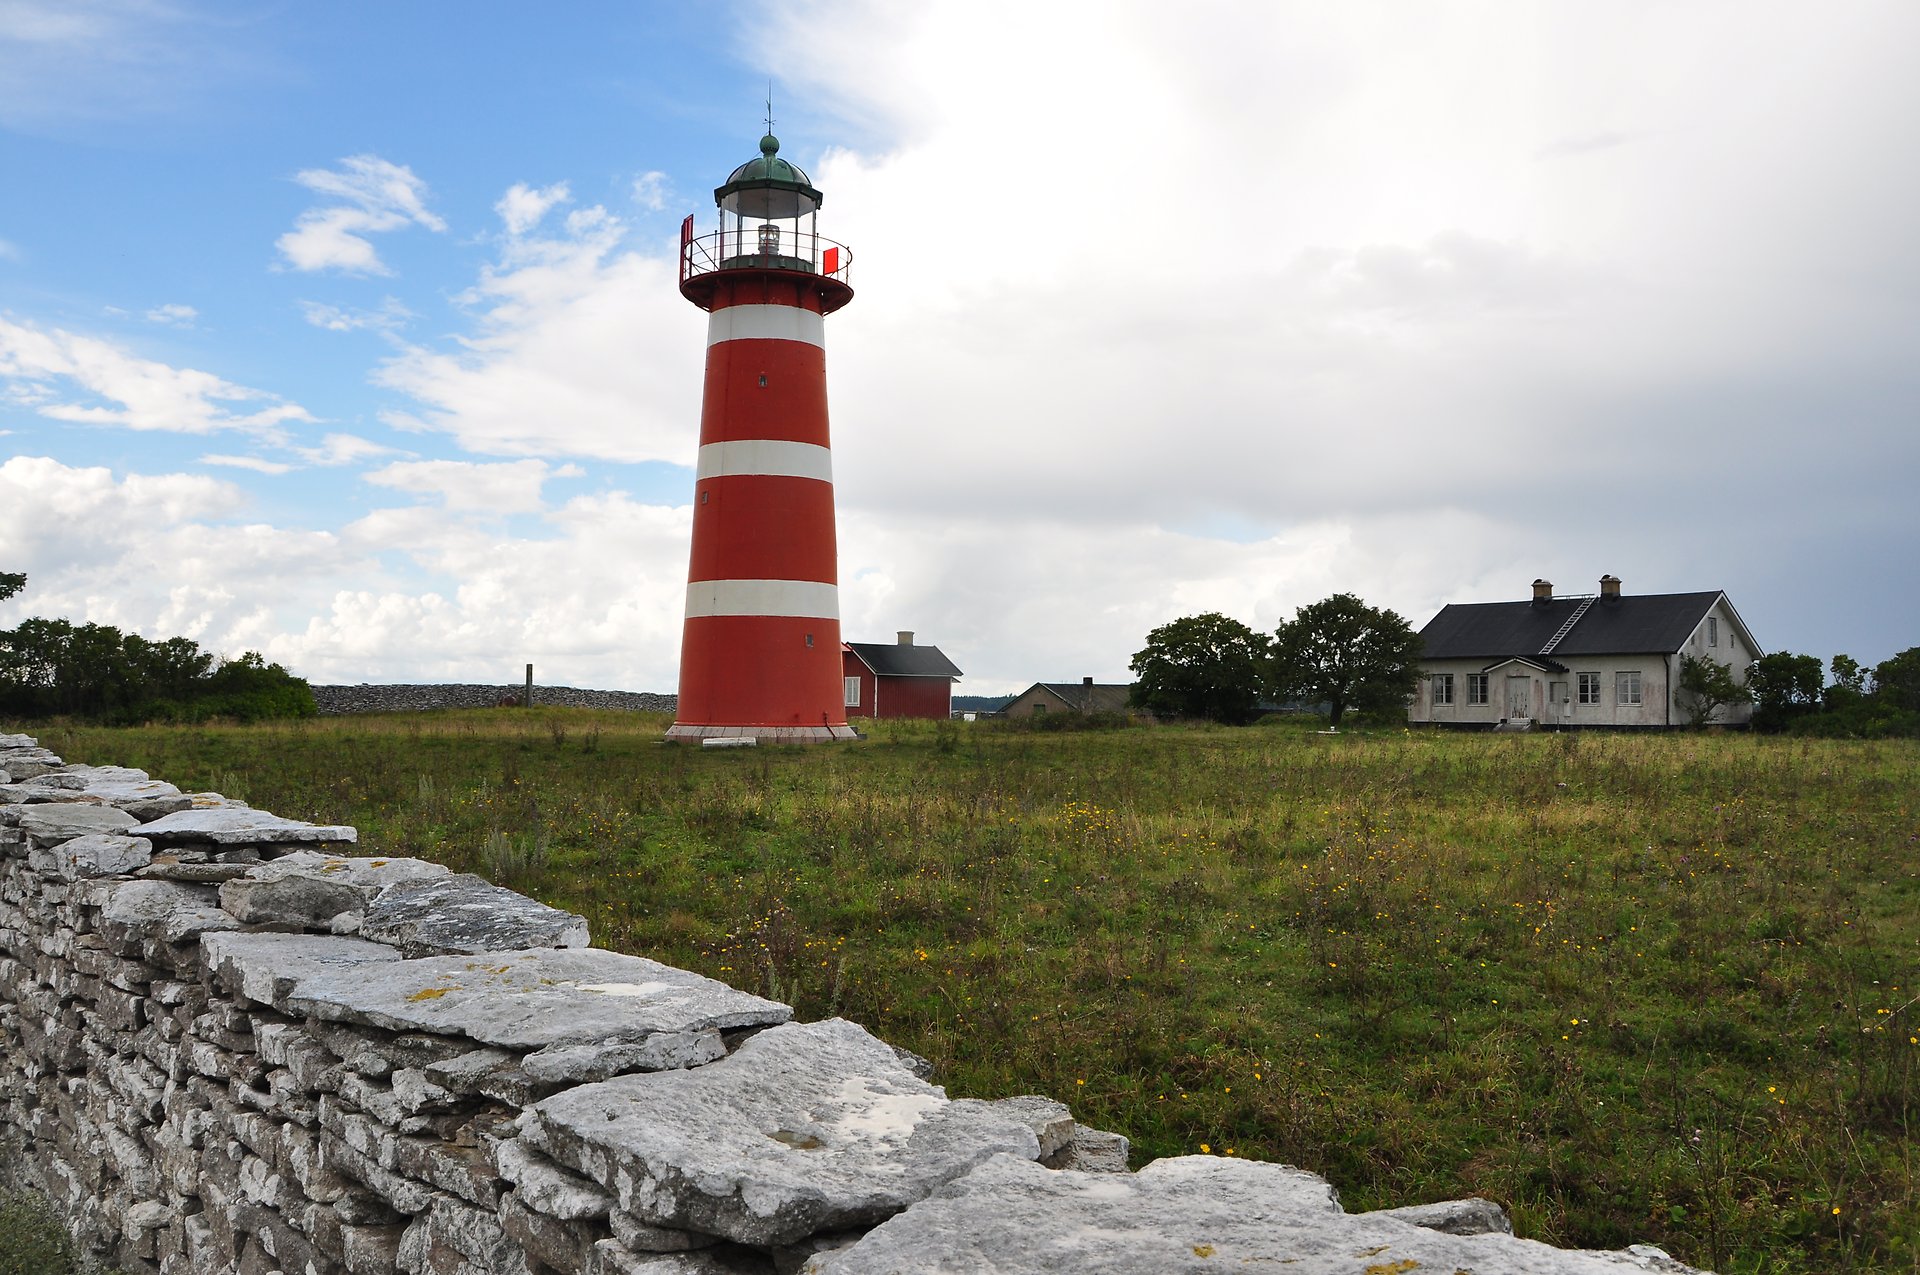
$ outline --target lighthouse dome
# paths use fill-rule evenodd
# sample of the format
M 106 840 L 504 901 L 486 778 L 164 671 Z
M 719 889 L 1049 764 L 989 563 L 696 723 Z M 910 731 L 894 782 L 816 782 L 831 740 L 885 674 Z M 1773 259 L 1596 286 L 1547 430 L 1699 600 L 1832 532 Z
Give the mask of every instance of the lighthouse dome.
M 739 166 L 730 174 L 726 184 L 731 185 L 745 181 L 768 180 L 791 182 L 804 186 L 811 184 L 808 175 L 796 165 L 778 157 L 779 140 L 769 132 L 760 141 L 760 156 Z
M 737 167 L 715 192 L 716 204 L 724 210 L 749 217 L 793 217 L 815 212 L 823 201 L 822 193 L 813 187 L 807 174 L 796 165 L 778 156 L 779 140 L 769 132 L 760 141 L 760 156 Z

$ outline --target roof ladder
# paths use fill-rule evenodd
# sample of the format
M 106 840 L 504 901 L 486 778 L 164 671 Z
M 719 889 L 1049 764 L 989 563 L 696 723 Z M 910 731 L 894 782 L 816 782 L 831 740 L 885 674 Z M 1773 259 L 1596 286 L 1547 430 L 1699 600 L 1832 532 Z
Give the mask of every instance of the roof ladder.
M 1542 646 L 1537 654 L 1541 656 L 1550 655 L 1557 646 L 1573 628 L 1597 599 L 1597 595 L 1586 595 L 1581 603 L 1572 614 L 1546 643 Z

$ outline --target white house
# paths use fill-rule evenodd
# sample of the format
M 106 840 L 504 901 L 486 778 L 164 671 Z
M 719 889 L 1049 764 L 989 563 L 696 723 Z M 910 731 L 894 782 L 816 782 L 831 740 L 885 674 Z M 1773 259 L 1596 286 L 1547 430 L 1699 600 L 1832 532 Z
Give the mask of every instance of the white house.
M 1553 727 L 1662 727 L 1687 724 L 1690 715 L 1675 695 L 1682 655 L 1724 663 L 1743 682 L 1750 663 L 1764 654 L 1725 594 L 1720 591 L 1624 596 L 1618 577 L 1602 576 L 1598 594 L 1555 596 L 1549 581 L 1535 580 L 1530 601 L 1446 605 L 1423 629 L 1422 679 L 1408 710 L 1411 722 L 1469 726 L 1532 724 Z M 1713 721 L 1739 724 L 1751 716 L 1749 705 L 1720 709 Z

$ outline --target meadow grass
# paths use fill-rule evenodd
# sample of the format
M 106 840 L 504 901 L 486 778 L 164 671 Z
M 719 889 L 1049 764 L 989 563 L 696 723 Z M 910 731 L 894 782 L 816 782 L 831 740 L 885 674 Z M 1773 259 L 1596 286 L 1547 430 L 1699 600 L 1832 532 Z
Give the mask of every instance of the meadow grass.
M 222 727 L 40 728 L 42 741 L 73 760 L 138 766 L 188 788 L 213 788 L 285 815 L 358 826 L 364 853 L 419 856 L 480 873 L 591 919 L 597 944 L 658 958 L 794 1004 L 803 1019 L 842 1014 L 931 1059 L 955 1095 L 1049 1094 L 1135 1141 L 1135 1161 L 1198 1152 L 1287 1161 L 1327 1175 L 1352 1210 L 1481 1194 L 1507 1204 L 1522 1235 L 1585 1248 L 1649 1242 L 1722 1273 L 1920 1269 L 1915 1130 L 1920 1058 L 1920 745 L 1702 735 L 1476 735 L 1387 731 L 1322 735 L 1293 724 L 1038 734 L 1001 723 L 880 723 L 857 745 L 716 752 L 661 744 L 666 717 L 565 710 L 489 710 Z

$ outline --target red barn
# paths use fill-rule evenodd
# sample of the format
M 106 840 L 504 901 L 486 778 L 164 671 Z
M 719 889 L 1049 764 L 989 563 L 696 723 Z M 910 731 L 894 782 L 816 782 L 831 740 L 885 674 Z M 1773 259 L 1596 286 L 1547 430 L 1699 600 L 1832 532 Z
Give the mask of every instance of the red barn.
M 944 719 L 951 715 L 951 688 L 962 672 L 935 646 L 915 646 L 912 631 L 899 631 L 896 644 L 846 643 L 842 646 L 846 712 L 849 717 L 923 718 Z

